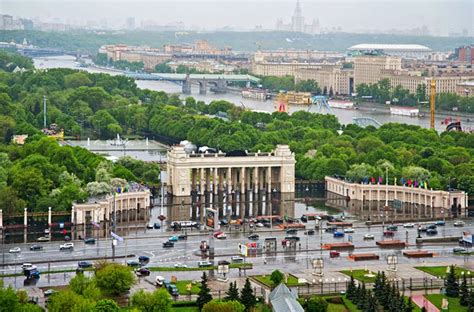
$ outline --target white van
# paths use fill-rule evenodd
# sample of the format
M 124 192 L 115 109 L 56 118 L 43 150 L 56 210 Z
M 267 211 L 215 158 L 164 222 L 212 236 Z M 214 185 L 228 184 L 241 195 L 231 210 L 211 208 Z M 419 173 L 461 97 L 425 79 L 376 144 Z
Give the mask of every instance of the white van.
M 157 276 L 155 280 L 156 285 L 160 287 L 163 286 L 164 281 L 166 280 L 165 278 L 161 276 Z

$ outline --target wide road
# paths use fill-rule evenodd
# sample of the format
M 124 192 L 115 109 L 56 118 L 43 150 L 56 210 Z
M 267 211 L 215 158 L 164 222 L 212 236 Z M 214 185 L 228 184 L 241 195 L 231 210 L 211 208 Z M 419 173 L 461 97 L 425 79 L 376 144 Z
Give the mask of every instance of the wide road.
M 347 259 L 348 251 L 343 251 L 340 258 L 329 259 L 329 251 L 320 249 L 321 236 L 319 231 L 315 231 L 315 235 L 305 235 L 303 230 L 297 231 L 301 241 L 293 248 L 284 248 L 281 242 L 287 234 L 279 229 L 260 228 L 256 230 L 260 237 L 258 242 L 263 245 L 265 238 L 272 237 L 277 238 L 277 252 L 268 253 L 264 252 L 248 257 L 247 261 L 255 264 L 251 274 L 256 274 L 268 271 L 268 266 L 290 272 L 311 268 L 311 260 L 322 255 L 325 260 L 325 268 L 330 270 L 356 265 Z M 64 242 L 57 242 L 37 243 L 43 246 L 43 251 L 29 251 L 31 244 L 3 245 L 1 262 L 6 264 L 0 271 L 3 275 L 21 272 L 21 263 L 36 263 L 40 271 L 68 269 L 73 269 L 77 267 L 77 261 L 82 260 L 112 256 L 111 240 L 100 239 L 93 245 L 87 245 L 80 241 L 74 241 L 74 251 L 59 251 L 59 245 Z M 199 246 L 202 240 L 210 241 L 209 234 L 188 230 L 188 239 L 175 242 L 174 248 L 163 248 L 161 244 L 174 234 L 180 234 L 185 232 L 166 232 L 162 230 L 150 230 L 127 237 L 124 242 L 119 242 L 116 248 L 116 256 L 135 255 L 127 260 L 135 259 L 139 255 L 145 255 L 151 258 L 148 266 L 171 267 L 178 263 L 185 264 L 190 267 L 196 267 L 201 257 Z M 387 254 L 399 254 L 399 263 L 416 263 L 421 262 L 425 259 L 409 259 L 401 255 L 402 250 L 386 249 L 379 249 L 374 242 L 384 239 L 381 225 L 368 227 L 362 224 L 355 224 L 354 233 L 347 233 L 341 238 L 334 238 L 332 233 L 322 232 L 322 243 L 347 242 L 350 236 L 356 248 L 353 252 L 373 252 L 379 254 L 380 260 L 384 262 Z M 249 234 L 224 227 L 227 237 L 223 240 L 214 239 L 215 249 L 215 260 L 230 260 L 230 257 L 238 255 L 238 244 L 251 241 L 247 238 Z M 453 257 L 452 248 L 458 244 L 455 242 L 438 244 L 424 244 L 421 249 L 437 253 L 437 257 L 428 259 L 431 262 L 446 261 L 448 257 Z M 461 227 L 454 227 L 452 222 L 446 222 L 446 226 L 438 226 L 438 234 L 433 237 L 450 236 L 461 236 L 462 231 L 474 228 L 472 221 Z M 408 241 L 409 249 L 418 249 L 415 243 L 417 232 L 416 228 L 403 228 L 400 224 L 393 238 L 403 241 Z M 51 275 L 55 284 L 67 283 L 67 280 L 73 273 Z M 6 283 L 21 287 L 23 283 L 23 277 L 13 278 L 5 278 Z M 20 247 L 22 251 L 13 255 L 7 251 L 13 247 Z M 370 233 L 375 236 L 375 240 L 364 240 L 365 233 Z M 45 278 L 41 278 L 39 284 L 52 283 Z M 117 262 L 125 263 L 126 258 L 116 258 Z M 310 221 L 306 226 L 315 226 Z M 426 237 L 426 233 L 422 233 L 422 237 Z

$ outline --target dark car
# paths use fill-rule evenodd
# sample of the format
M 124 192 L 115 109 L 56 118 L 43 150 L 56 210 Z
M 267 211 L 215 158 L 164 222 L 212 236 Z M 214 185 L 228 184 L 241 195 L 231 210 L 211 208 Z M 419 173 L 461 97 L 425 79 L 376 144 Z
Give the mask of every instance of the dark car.
M 67 235 L 65 235 L 64 238 L 65 241 L 71 241 L 71 237 Z
M 174 247 L 174 243 L 169 241 L 165 241 L 167 242 L 163 242 L 163 244 L 162 244 L 164 248 L 173 247 Z
M 134 260 L 131 260 L 127 261 L 127 266 L 134 267 L 139 267 L 140 265 L 140 263 Z
M 286 239 L 284 240 L 287 240 L 300 241 L 300 237 L 296 236 L 288 236 L 284 238 Z
M 151 272 L 150 271 L 148 268 L 140 268 L 135 271 L 136 273 L 137 274 L 141 276 L 149 276 Z
M 396 231 L 398 230 L 398 226 L 394 225 L 389 225 L 388 227 L 387 225 L 387 230 L 390 231 Z
M 432 224 L 427 226 L 427 230 L 432 229 L 437 229 L 437 225 L 436 224 Z
M 438 226 L 445 226 L 446 222 L 445 224 L 445 221 L 441 220 L 437 221 L 434 223 Z
M 169 286 L 167 288 L 168 292 L 173 296 L 179 296 L 179 291 L 176 285 L 174 284 L 169 284 Z
M 182 235 L 178 235 L 178 240 L 187 240 L 187 235 L 181 234 Z
M 79 261 L 78 263 L 78 267 L 81 268 L 88 268 L 92 267 L 92 263 L 88 261 Z
M 288 229 L 286 232 L 286 234 L 293 235 L 293 234 L 297 234 L 297 230 L 295 229 Z
M 161 227 L 162 226 L 158 223 L 154 223 L 153 228 L 156 229 L 160 229 Z
M 305 232 L 304 233 L 304 234 L 309 235 L 314 235 L 315 233 L 315 231 L 313 230 L 309 230 Z
M 427 235 L 436 235 L 438 233 L 437 229 L 429 228 L 428 230 L 427 228 L 427 232 L 426 230 Z
M 337 229 L 336 227 L 329 227 L 325 229 L 325 232 L 330 233 L 334 233 Z
M 254 233 L 255 234 L 250 234 L 248 237 L 249 240 L 257 240 L 259 239 L 259 235 Z
M 84 243 L 87 244 L 95 244 L 96 240 L 93 238 L 86 238 L 88 239 L 84 239 Z
M 142 256 L 144 255 L 138 257 L 139 262 L 149 262 L 150 258 L 147 256 Z
M 43 248 L 43 246 L 39 245 L 35 245 L 37 244 L 30 246 L 30 250 L 33 251 L 42 250 Z

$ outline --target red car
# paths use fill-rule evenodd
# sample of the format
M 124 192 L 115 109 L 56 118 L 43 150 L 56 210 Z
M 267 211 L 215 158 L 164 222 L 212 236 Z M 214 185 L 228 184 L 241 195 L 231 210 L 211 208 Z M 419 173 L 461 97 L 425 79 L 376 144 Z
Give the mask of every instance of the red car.
M 335 258 L 340 256 L 340 252 L 336 251 L 330 251 L 330 258 Z
M 395 232 L 394 234 L 394 231 L 386 230 L 388 231 L 384 231 L 383 234 L 385 236 L 391 236 L 389 237 L 394 236 Z

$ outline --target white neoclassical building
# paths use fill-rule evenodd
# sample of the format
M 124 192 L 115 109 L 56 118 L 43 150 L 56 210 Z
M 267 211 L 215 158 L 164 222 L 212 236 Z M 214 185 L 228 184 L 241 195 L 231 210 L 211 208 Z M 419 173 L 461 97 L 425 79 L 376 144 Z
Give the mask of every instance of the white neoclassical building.
M 77 203 L 72 207 L 71 216 L 71 222 L 75 225 L 87 224 L 91 222 L 98 223 L 111 220 L 115 210 L 118 223 L 133 221 L 137 219 L 142 210 L 146 216 L 150 205 L 150 190 L 144 190 L 142 191 L 126 192 L 113 195 L 108 195 L 99 200 L 88 199 L 90 200 L 85 203 Z
M 172 147 L 168 152 L 167 160 L 168 172 L 168 188 L 174 196 L 189 196 L 193 191 L 202 193 L 206 191 L 216 193 L 220 191 L 244 193 L 248 191 L 259 192 L 270 192 L 274 190 L 284 193 L 293 193 L 295 180 L 295 157 L 287 145 L 277 145 L 276 149 L 268 153 L 247 153 L 243 151 L 227 153 L 186 153 L 184 146 L 178 145 Z
M 467 205 L 467 194 L 463 191 L 447 191 L 427 189 L 419 187 L 412 187 L 395 185 L 377 184 L 364 184 L 352 183 L 332 177 L 325 177 L 326 191 L 346 197 L 351 200 L 368 201 L 389 201 L 398 200 L 404 203 L 416 204 L 426 207 L 436 208 L 448 210 L 454 207 L 464 210 Z

